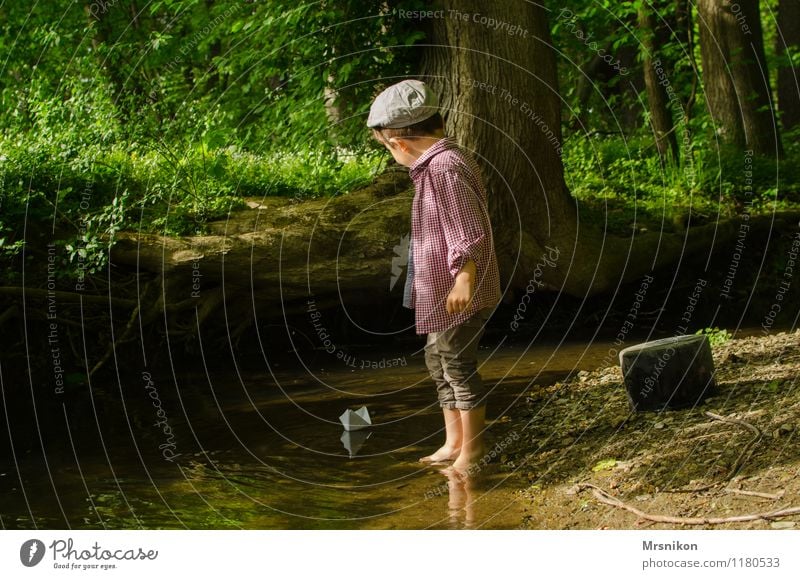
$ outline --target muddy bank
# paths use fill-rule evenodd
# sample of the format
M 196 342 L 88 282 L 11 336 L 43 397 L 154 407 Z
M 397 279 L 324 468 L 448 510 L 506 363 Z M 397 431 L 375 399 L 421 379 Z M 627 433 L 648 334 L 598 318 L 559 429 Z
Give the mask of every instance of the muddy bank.
M 800 514 L 717 524 L 682 524 L 698 518 L 726 519 L 746 515 L 758 515 L 800 507 L 800 389 L 796 388 L 800 367 L 800 331 L 735 339 L 714 348 L 717 391 L 696 408 L 655 413 L 631 413 L 618 366 L 579 372 L 570 380 L 543 387 L 533 387 L 525 399 L 509 412 L 506 430 L 520 435 L 502 458 L 504 469 L 514 472 L 525 481 L 526 488 L 518 494 L 526 512 L 520 528 L 541 529 L 722 528 L 750 529 L 793 528 L 800 526 Z

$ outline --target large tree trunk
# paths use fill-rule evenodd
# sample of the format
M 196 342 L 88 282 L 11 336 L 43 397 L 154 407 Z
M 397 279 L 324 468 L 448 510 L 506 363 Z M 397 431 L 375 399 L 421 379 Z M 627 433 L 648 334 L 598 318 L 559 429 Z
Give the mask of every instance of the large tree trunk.
M 741 0 L 733 4 L 726 0 L 697 0 L 704 88 L 710 112 L 722 141 L 764 156 L 782 156 L 782 148 L 770 91 L 768 70 L 764 52 L 758 0 Z
M 527 287 L 547 247 L 558 249 L 560 258 L 555 267 L 548 267 L 537 279 L 553 289 L 580 296 L 609 291 L 658 267 L 675 262 L 685 252 L 709 250 L 707 237 L 699 231 L 690 231 L 685 237 L 661 232 L 633 233 L 629 238 L 615 237 L 596 227 L 581 224 L 577 206 L 566 185 L 561 157 L 561 103 L 556 75 L 556 63 L 545 10 L 537 4 L 516 0 L 500 0 L 490 3 L 473 0 L 446 0 L 443 4 L 445 18 L 433 19 L 428 51 L 423 62 L 423 77 L 439 91 L 449 133 L 477 155 L 484 169 L 501 273 L 512 290 Z M 502 25 L 516 26 L 514 34 Z M 501 25 L 486 26 L 489 19 Z
M 666 87 L 670 87 L 674 92 L 667 73 L 673 69 L 663 58 L 660 48 L 660 36 L 656 34 L 656 25 L 653 13 L 654 7 L 641 4 L 638 13 L 638 23 L 641 36 L 641 47 L 643 54 L 643 67 L 649 110 L 650 123 L 654 136 L 657 150 L 662 162 L 670 161 L 677 163 L 679 159 L 679 150 L 672 117 L 670 109 L 671 103 Z M 677 95 L 673 92 L 675 100 Z
M 431 40 L 433 45 L 424 56 L 422 77 L 437 90 L 448 133 L 455 136 L 460 143 L 479 157 L 490 194 L 489 203 L 503 270 L 510 273 L 521 255 L 507 250 L 521 243 L 539 248 L 528 255 L 534 260 L 559 229 L 575 229 L 576 207 L 565 184 L 561 156 L 561 111 L 556 71 L 548 24 L 543 10 L 525 2 L 507 1 L 491 2 L 449 0 L 442 3 L 446 17 L 432 20 Z M 512 35 L 472 20 L 475 14 L 520 26 L 520 35 Z
M 778 105 L 780 112 L 782 126 L 786 131 L 800 125 L 800 67 L 784 64 L 778 68 Z M 776 53 L 785 58 L 790 55 L 797 57 L 800 47 L 800 0 L 780 0 L 778 7 L 778 32 L 776 36 Z

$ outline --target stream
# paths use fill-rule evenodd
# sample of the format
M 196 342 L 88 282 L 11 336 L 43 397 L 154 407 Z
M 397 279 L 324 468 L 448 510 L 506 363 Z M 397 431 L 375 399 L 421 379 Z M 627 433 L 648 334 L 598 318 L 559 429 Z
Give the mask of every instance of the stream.
M 420 351 L 387 354 L 374 348 L 360 347 L 339 355 L 321 350 L 265 362 L 263 371 L 195 369 L 192 373 L 121 375 L 118 384 L 86 385 L 82 395 L 60 400 L 48 392 L 35 391 L 40 430 L 33 451 L 12 453 L 0 463 L 0 522 L 5 529 L 96 529 L 455 529 L 459 528 L 518 529 L 524 513 L 516 494 L 524 483 L 497 458 L 469 478 L 448 473 L 443 466 L 422 465 L 417 459 L 435 450 L 443 442 L 442 417 Z M 608 360 L 609 343 L 481 347 L 483 379 L 493 387 L 487 411 L 487 447 L 502 450 L 503 438 L 513 434 L 504 414 L 533 384 L 550 384 L 574 370 L 591 369 Z M 374 426 L 344 439 L 339 416 L 346 408 L 368 407 Z

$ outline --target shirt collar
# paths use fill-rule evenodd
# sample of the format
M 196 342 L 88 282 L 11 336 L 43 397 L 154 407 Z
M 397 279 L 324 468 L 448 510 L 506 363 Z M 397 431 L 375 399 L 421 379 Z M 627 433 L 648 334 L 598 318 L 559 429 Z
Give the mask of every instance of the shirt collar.
M 449 137 L 445 137 L 433 143 L 409 168 L 409 174 L 412 179 L 418 174 L 425 169 L 432 158 L 439 153 L 456 146 L 454 140 Z

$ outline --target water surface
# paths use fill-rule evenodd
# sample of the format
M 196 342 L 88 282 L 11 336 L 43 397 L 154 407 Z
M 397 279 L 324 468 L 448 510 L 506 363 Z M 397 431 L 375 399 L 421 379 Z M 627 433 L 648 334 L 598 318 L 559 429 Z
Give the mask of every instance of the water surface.
M 512 529 L 520 526 L 524 512 L 516 493 L 524 483 L 498 459 L 470 479 L 442 473 L 443 468 L 421 465 L 416 459 L 435 450 L 443 439 L 441 416 L 420 352 L 407 352 L 398 358 L 387 358 L 385 352 L 360 347 L 349 359 L 314 350 L 298 358 L 271 359 L 260 372 L 235 370 L 152 375 L 145 373 L 121 376 L 118 383 L 87 386 L 81 395 L 61 402 L 37 392 L 37 407 L 42 423 L 33 451 L 10 455 L 0 466 L 0 521 L 4 528 L 379 529 L 471 528 Z M 490 448 L 514 432 L 504 414 L 530 388 L 551 382 L 573 370 L 594 368 L 608 356 L 608 345 L 563 344 L 529 348 L 508 346 L 482 349 L 484 379 L 493 387 L 488 413 L 487 443 Z M 337 418 L 344 409 L 367 405 L 374 422 L 352 457 L 341 441 L 343 430 Z

